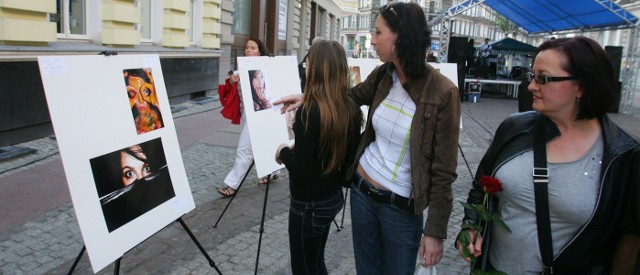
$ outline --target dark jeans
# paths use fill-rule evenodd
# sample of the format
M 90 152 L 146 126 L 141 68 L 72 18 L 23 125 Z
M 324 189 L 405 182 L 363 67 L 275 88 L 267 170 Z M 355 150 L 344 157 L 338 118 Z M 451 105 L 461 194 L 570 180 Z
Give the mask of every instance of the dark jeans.
M 415 266 L 422 233 L 422 215 L 415 215 L 409 210 L 401 209 L 394 205 L 379 203 L 373 200 L 354 185 L 351 187 L 351 208 L 353 240 L 356 270 L 357 274 L 375 275 L 380 274 L 414 274 Z M 377 189 L 381 193 L 390 192 Z M 376 188 L 369 184 L 369 188 Z
M 289 233 L 289 237 L 292 273 L 295 274 L 328 274 L 325 263 L 324 256 L 324 252 L 331 225 L 335 217 L 342 207 L 344 202 L 342 188 L 339 188 L 331 197 L 319 202 L 303 202 L 292 199 L 290 204 L 289 223 L 288 229 Z

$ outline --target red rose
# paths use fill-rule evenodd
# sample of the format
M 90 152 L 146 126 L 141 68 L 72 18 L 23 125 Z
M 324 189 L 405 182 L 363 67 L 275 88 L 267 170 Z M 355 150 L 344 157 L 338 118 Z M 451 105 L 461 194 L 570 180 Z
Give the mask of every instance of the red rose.
M 481 184 L 481 188 L 490 195 L 503 191 L 503 189 L 500 181 L 497 179 L 490 176 L 482 176 L 480 180 Z

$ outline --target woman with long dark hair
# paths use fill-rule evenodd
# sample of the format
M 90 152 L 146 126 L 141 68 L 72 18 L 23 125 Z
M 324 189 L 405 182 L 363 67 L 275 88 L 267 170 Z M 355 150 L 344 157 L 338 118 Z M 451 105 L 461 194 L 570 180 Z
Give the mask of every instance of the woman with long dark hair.
M 460 101 L 457 87 L 443 75 L 425 62 L 426 49 L 430 47 L 430 31 L 422 8 L 416 3 L 395 2 L 380 8 L 371 41 L 379 57 L 385 64 L 372 71 L 366 80 L 351 89 L 348 94 L 357 104 L 370 106 L 367 122 L 354 162 L 346 175 L 353 177 L 351 204 L 354 249 L 357 274 L 413 274 L 417 257 L 424 266 L 436 265 L 443 257 L 443 240 L 447 238 L 448 221 L 452 210 L 453 202 L 451 184 L 456 180 L 457 154 L 460 119 Z M 286 111 L 300 106 L 300 96 L 288 96 L 274 102 L 287 104 Z M 428 207 L 428 216 L 423 227 L 423 211 Z
M 307 59 L 305 92 L 301 108 L 296 111 L 296 117 L 293 129 L 296 137 L 294 146 L 281 145 L 276 152 L 276 162 L 285 164 L 289 171 L 291 199 L 289 218 L 289 235 L 292 270 L 293 274 L 327 274 L 324 258 L 324 251 L 332 221 L 343 205 L 342 186 L 346 185 L 347 179 L 346 173 L 354 157 L 362 122 L 362 115 L 358 105 L 347 96 L 350 84 L 348 67 L 344 48 L 338 42 L 325 40 L 315 44 L 310 48 Z

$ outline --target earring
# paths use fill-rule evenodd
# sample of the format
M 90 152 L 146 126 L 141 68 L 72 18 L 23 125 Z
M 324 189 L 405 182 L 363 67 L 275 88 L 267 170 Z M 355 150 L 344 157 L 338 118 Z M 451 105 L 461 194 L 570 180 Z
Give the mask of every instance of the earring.
M 395 45 L 394 45 L 392 49 L 392 54 L 395 56 L 393 57 L 397 57 L 397 55 Z

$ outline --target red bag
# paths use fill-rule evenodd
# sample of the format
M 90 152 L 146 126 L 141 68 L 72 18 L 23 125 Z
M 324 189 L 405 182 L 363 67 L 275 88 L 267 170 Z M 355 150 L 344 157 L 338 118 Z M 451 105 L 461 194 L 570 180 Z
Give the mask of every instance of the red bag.
M 227 101 L 227 97 L 229 92 L 226 84 L 221 84 L 220 86 L 219 84 L 218 90 L 219 98 L 222 106 L 226 106 Z

